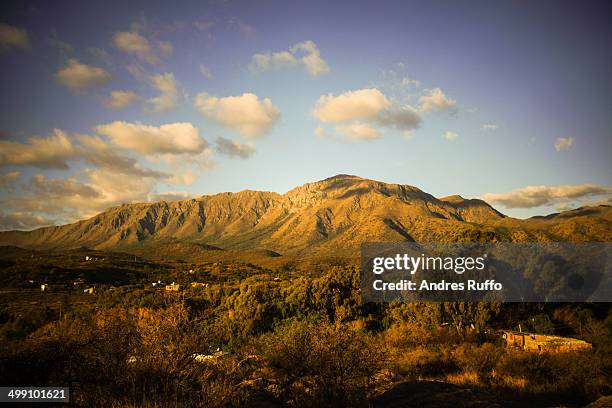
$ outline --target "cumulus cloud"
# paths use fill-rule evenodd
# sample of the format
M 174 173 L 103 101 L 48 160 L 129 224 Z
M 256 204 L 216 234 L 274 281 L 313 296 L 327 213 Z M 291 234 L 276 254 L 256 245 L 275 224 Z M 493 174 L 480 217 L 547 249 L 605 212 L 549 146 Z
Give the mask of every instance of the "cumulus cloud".
M 443 134 L 443 138 L 449 141 L 453 141 L 457 139 L 459 136 L 456 132 L 448 131 L 447 131 Z
M 219 153 L 232 157 L 237 157 L 245 159 L 251 157 L 255 152 L 255 147 L 251 144 L 241 143 L 241 142 L 228 139 L 222 137 L 218 137 L 215 141 L 216 146 Z
M 288 51 L 280 51 L 278 52 L 272 52 L 258 53 L 253 56 L 249 69 L 254 72 L 285 68 L 297 65 L 297 60 L 293 54 Z
M 408 105 L 398 107 L 394 107 L 388 110 L 381 112 L 375 119 L 377 123 L 387 126 L 392 126 L 398 129 L 406 132 L 410 132 L 420 126 L 422 119 L 416 110 L 412 107 Z
M 557 138 L 556 142 L 554 146 L 556 151 L 559 152 L 565 150 L 569 150 L 571 146 L 573 146 L 575 139 L 572 137 L 560 137 L 562 138 Z
M 485 131 L 494 131 L 498 129 L 498 125 L 494 124 L 482 124 L 481 129 Z
M 245 93 L 239 96 L 231 96 L 219 98 L 210 95 L 206 93 L 199 93 L 195 99 L 195 107 L 207 118 L 223 126 L 237 130 L 243 136 L 249 138 L 260 136 L 269 132 L 278 120 L 280 116 L 280 112 L 278 108 L 274 106 L 269 98 L 259 99 L 257 95 L 250 93 Z
M 52 135 L 48 137 L 30 137 L 26 143 L 7 141 L 0 141 L 0 166 L 9 165 L 28 165 L 41 168 L 64 169 L 68 168 L 66 161 L 74 157 L 76 153 L 75 147 L 68 136 L 62 131 L 58 129 L 54 129 Z
M 379 131 L 367 124 L 357 122 L 347 125 L 341 125 L 336 127 L 336 132 L 344 137 L 349 140 L 358 141 L 369 141 L 377 139 L 382 137 Z
M 57 72 L 57 77 L 60 82 L 72 90 L 82 90 L 87 89 L 101 85 L 107 82 L 111 79 L 111 75 L 103 68 L 93 66 L 80 63 L 78 60 L 72 58 L 68 60 L 66 65 Z
M 315 77 L 330 71 L 328 64 L 321 58 L 319 49 L 313 41 L 308 40 L 299 43 L 291 47 L 291 52 L 295 54 L 304 54 L 300 58 L 301 63 L 305 66 L 310 75 L 315 76 Z
M 314 117 L 322 122 L 339 122 L 362 119 L 374 119 L 383 111 L 391 108 L 391 103 L 377 88 L 371 88 L 345 92 L 337 96 L 330 94 L 321 96 L 316 103 L 313 113 Z
M 81 156 L 89 163 L 97 167 L 112 170 L 120 173 L 143 177 L 165 178 L 169 178 L 170 174 L 150 169 L 142 168 L 137 159 L 123 154 L 104 140 L 98 137 L 83 135 L 79 135 L 80 146 L 78 148 Z
M 607 195 L 612 193 L 612 188 L 591 184 L 581 184 L 577 185 L 549 186 L 530 186 L 504 193 L 487 193 L 481 198 L 490 203 L 500 204 L 507 208 L 530 208 L 545 205 L 552 205 L 571 200 L 577 200 L 590 197 L 602 195 Z
M 375 125 L 392 127 L 404 131 L 410 131 L 419 127 L 421 122 L 421 118 L 417 110 L 409 105 L 400 106 L 391 102 L 377 87 L 346 92 L 337 96 L 330 94 L 321 96 L 316 103 L 312 115 L 321 122 L 330 123 L 343 123 L 335 128 L 338 133 L 353 140 L 371 140 L 381 137 L 381 133 L 372 126 Z M 349 125 L 344 122 L 354 122 Z
M 173 48 L 171 43 L 164 41 L 159 41 L 154 44 L 137 32 L 119 32 L 114 35 L 113 40 L 115 46 L 126 53 L 134 55 L 141 60 L 150 64 L 158 64 L 162 58 L 166 58 L 172 54 Z
M 67 196 L 78 196 L 84 198 L 95 198 L 100 196 L 100 194 L 94 187 L 78 182 L 75 178 L 59 179 L 50 179 L 42 174 L 38 174 L 32 177 L 31 186 L 32 191 L 38 194 L 43 195 L 48 198 L 59 198 Z
M 310 75 L 315 77 L 330 72 L 328 64 L 321 57 L 320 51 L 314 42 L 308 40 L 296 44 L 289 48 L 289 50 L 284 50 L 273 52 L 268 51 L 254 54 L 249 65 L 249 69 L 253 72 L 257 72 L 282 69 L 294 67 L 299 65 L 304 67 Z
M 443 111 L 454 110 L 457 104 L 456 101 L 446 96 L 443 91 L 439 88 L 434 88 L 425 90 L 425 94 L 419 98 L 419 110 L 424 113 L 433 112 L 439 112 Z
M 26 143 L 0 141 L 0 165 L 29 165 L 47 168 L 67 169 L 69 160 L 79 160 L 85 163 L 85 167 L 68 176 L 52 178 L 45 174 L 35 174 L 27 183 L 19 182 L 20 195 L 0 199 L 0 229 L 29 229 L 43 225 L 71 222 L 88 217 L 119 204 L 147 201 L 158 183 L 171 184 L 191 184 L 197 177 L 192 168 L 195 163 L 205 168 L 210 165 L 210 149 L 191 123 L 174 123 L 157 127 L 143 125 L 139 123 L 113 122 L 95 128 L 101 136 L 79 135 L 67 136 L 63 131 L 55 130 L 52 136 L 45 138 L 32 138 Z M 6 191 L 20 176 L 19 171 L 0 175 L 0 183 Z M 160 161 L 161 169 L 170 168 L 169 172 L 146 168 L 141 165 L 142 160 Z
M 95 130 L 100 134 L 107 136 L 113 144 L 124 149 L 128 149 L 145 155 L 168 154 L 197 154 L 202 152 L 207 146 L 206 141 L 200 137 L 198 129 L 188 122 L 182 122 L 167 124 L 158 127 L 145 125 L 140 123 L 132 123 L 120 121 L 116 121 L 111 123 L 97 126 Z
M 126 108 L 137 102 L 140 98 L 135 92 L 126 90 L 116 90 L 111 92 L 109 98 L 105 102 L 106 106 L 112 109 L 121 109 Z
M 159 95 L 146 101 L 148 103 L 152 112 L 161 112 L 169 110 L 176 106 L 178 97 L 178 88 L 176 80 L 173 73 L 164 73 L 166 74 L 154 75 L 149 78 L 153 87 L 159 91 Z
M 5 49 L 12 48 L 27 49 L 30 45 L 29 36 L 26 30 L 3 23 L 0 23 L 0 48 Z

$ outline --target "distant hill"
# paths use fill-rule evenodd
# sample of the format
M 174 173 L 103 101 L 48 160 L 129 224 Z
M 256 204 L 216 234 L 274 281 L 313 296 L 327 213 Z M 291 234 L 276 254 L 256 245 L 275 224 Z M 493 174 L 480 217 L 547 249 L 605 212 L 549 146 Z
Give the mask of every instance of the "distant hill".
M 222 251 L 252 251 L 259 256 L 273 257 L 286 254 L 334 255 L 355 254 L 363 241 L 434 241 L 449 242 L 472 241 L 612 241 L 612 210 L 610 206 L 586 207 L 549 216 L 520 220 L 504 216 L 483 200 L 465 199 L 456 195 L 439 199 L 413 186 L 384 183 L 349 175 L 339 175 L 320 181 L 306 184 L 283 194 L 247 190 L 236 193 L 224 193 L 180 201 L 128 204 L 111 208 L 91 218 L 67 225 L 43 228 L 28 232 L 18 231 L 0 232 L 0 244 L 37 249 L 70 249 L 82 247 L 105 250 L 168 251 L 183 253 Z

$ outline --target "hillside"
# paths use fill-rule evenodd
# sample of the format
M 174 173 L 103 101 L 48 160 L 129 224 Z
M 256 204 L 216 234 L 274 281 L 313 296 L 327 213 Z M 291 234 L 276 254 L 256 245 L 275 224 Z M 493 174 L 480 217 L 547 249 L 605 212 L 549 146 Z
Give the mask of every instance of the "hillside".
M 82 247 L 106 250 L 141 250 L 145 248 L 172 248 L 180 253 L 182 245 L 198 251 L 247 250 L 269 255 L 304 253 L 326 255 L 347 253 L 354 254 L 364 241 L 547 241 L 610 241 L 612 237 L 612 209 L 608 206 L 584 208 L 544 217 L 521 220 L 506 217 L 484 201 L 453 196 L 437 198 L 413 186 L 384 183 L 348 175 L 340 175 L 304 185 L 283 194 L 247 190 L 236 193 L 223 193 L 182 201 L 127 204 L 109 209 L 89 219 L 67 225 L 43 228 L 32 231 L 0 232 L 0 244 L 39 249 L 66 249 Z

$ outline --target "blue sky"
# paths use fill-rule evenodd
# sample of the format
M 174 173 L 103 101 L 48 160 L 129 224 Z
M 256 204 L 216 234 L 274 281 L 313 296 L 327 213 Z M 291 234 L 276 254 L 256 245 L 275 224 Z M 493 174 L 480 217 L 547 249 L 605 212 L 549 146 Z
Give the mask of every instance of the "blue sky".
M 283 192 L 298 185 L 342 173 L 415 186 L 439 197 L 452 194 L 484 198 L 505 214 L 525 218 L 591 203 L 610 202 L 612 142 L 612 78 L 610 6 L 604 2 L 396 2 L 249 2 L 217 1 L 176 4 L 167 2 L 114 2 L 86 5 L 75 2 L 5 4 L 0 23 L 1 96 L 0 159 L 0 229 L 27 228 L 82 219 L 117 203 L 188 197 L 247 188 Z

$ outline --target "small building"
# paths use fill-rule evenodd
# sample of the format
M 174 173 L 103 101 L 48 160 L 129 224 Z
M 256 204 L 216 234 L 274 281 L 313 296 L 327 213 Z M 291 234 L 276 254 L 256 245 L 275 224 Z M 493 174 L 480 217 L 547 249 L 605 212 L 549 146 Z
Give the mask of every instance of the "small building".
M 165 288 L 166 291 L 179 291 L 180 289 L 180 285 L 173 282 L 169 285 L 166 285 Z
M 209 286 L 209 284 L 208 283 L 200 282 L 191 282 L 191 286 L 192 288 L 201 287 L 205 288 Z
M 95 294 L 95 287 L 89 287 L 91 288 L 87 288 L 82 291 L 86 294 Z
M 593 346 L 585 341 L 573 338 L 550 335 L 531 333 L 519 331 L 511 331 L 507 330 L 502 332 L 502 337 L 506 342 L 507 347 L 520 350 L 534 352 L 565 352 L 583 350 L 587 350 Z

